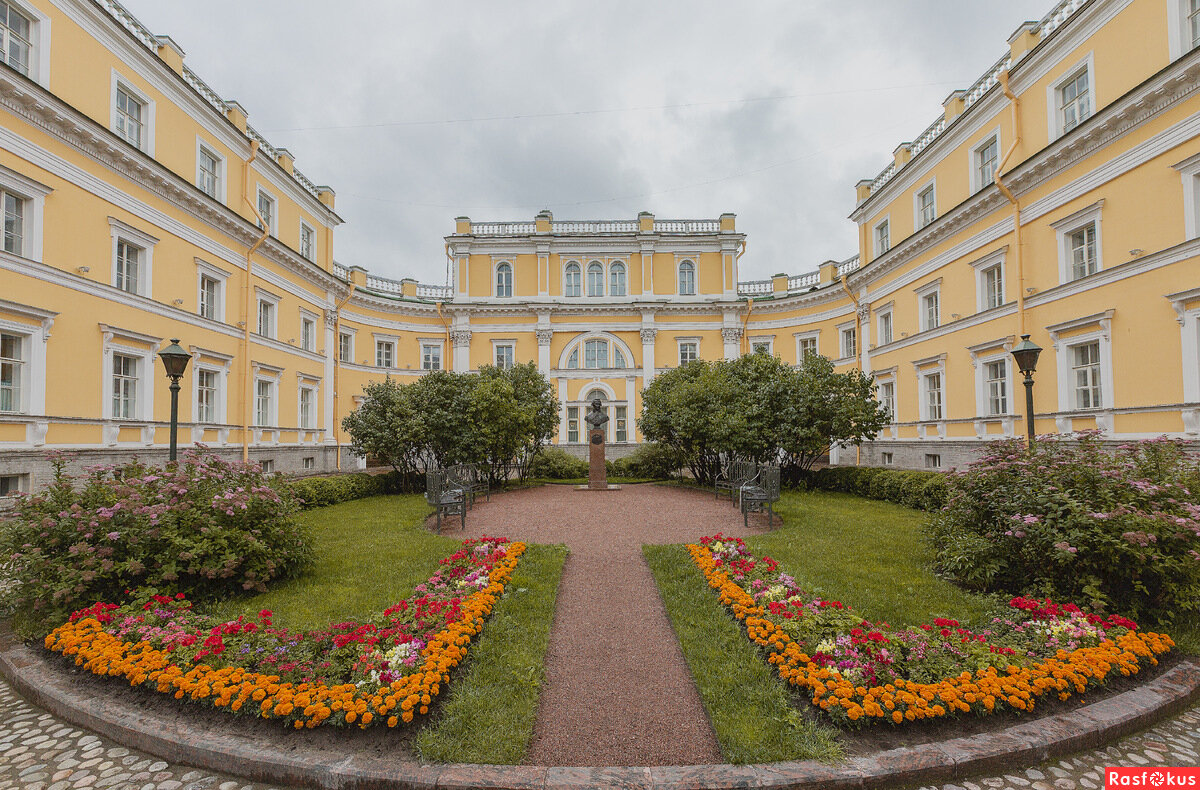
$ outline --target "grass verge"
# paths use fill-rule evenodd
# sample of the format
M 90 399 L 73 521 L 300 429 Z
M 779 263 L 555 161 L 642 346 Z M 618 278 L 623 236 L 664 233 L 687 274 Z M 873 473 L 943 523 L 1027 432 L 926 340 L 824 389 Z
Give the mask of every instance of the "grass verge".
M 210 609 L 215 615 L 231 618 L 269 608 L 274 613 L 276 622 L 289 628 L 312 629 L 347 620 L 365 618 L 397 602 L 436 571 L 439 559 L 454 552 L 459 544 L 455 527 L 445 528 L 445 536 L 433 535 L 422 526 L 430 510 L 421 494 L 371 497 L 307 511 L 297 517 L 311 529 L 316 564 L 298 578 L 273 585 L 267 593 L 221 602 Z
M 714 594 L 682 546 L 643 546 L 643 552 L 651 569 L 703 703 L 714 728 L 725 761 L 738 764 L 803 759 L 833 760 L 841 756 L 836 728 L 808 721 L 792 703 L 787 689 Z
M 990 612 L 989 598 L 965 591 L 931 573 L 932 549 L 925 541 L 922 526 L 926 513 L 904 507 L 847 494 L 826 492 L 785 492 L 776 506 L 785 526 L 746 541 L 756 554 L 771 556 L 807 590 L 827 598 L 840 600 L 868 619 L 900 626 L 927 623 L 936 617 L 949 617 L 965 622 L 977 622 Z
M 477 641 L 472 645 L 464 673 L 451 681 L 449 692 L 435 720 L 417 734 L 416 747 L 423 761 L 492 764 L 517 764 L 522 761 L 532 737 L 539 696 L 544 680 L 544 658 L 553 617 L 558 585 L 567 551 L 565 546 L 530 545 L 522 557 L 503 598 L 499 601 Z

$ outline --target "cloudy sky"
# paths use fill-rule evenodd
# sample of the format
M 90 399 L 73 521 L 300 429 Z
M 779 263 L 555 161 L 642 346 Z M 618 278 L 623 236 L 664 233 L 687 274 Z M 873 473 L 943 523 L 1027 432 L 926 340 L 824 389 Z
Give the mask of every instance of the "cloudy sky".
M 187 51 L 187 61 L 220 95 L 239 100 L 271 143 L 291 149 L 305 175 L 336 190 L 338 212 L 347 220 L 335 236 L 335 258 L 382 275 L 440 283 L 445 279 L 444 237 L 459 214 L 478 220 L 528 220 L 543 207 L 560 219 L 632 218 L 643 209 L 665 218 L 710 218 L 733 211 L 750 244 L 741 262 L 741 280 L 813 270 L 823 260 L 856 253 L 853 184 L 882 170 L 898 143 L 914 138 L 941 113 L 941 102 L 952 89 L 967 87 L 1007 49 L 1006 39 L 1022 20 L 1043 17 L 1053 0 L 776 0 L 757 2 L 606 0 L 602 2 L 456 2 L 265 0 L 123 0 L 154 33 L 169 34 Z

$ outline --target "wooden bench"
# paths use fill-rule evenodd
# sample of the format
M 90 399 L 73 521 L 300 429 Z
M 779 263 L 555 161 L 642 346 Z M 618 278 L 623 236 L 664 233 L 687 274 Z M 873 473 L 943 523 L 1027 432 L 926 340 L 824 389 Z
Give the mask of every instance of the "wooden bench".
M 442 470 L 432 469 L 427 469 L 426 478 L 426 499 L 429 505 L 435 508 L 436 518 L 436 530 L 440 535 L 442 516 L 459 515 L 461 522 L 461 527 L 465 530 L 465 521 L 467 497 L 462 489 L 453 485 L 448 481 L 446 473 Z
M 778 466 L 769 465 L 760 466 L 754 477 L 743 484 L 739 492 L 740 506 L 744 520 L 744 526 L 748 528 L 748 516 L 750 512 L 761 512 L 765 509 L 768 513 L 768 526 L 771 526 L 773 519 L 773 504 L 780 499 L 780 470 Z

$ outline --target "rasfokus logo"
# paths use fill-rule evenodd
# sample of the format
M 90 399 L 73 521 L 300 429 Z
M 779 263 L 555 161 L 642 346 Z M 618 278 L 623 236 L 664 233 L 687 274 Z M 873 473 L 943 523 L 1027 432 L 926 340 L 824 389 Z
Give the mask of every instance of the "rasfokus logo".
M 1169 788 L 1196 788 L 1200 790 L 1200 767 L 1162 768 L 1140 768 L 1108 767 L 1104 769 L 1106 790 L 1110 788 Z

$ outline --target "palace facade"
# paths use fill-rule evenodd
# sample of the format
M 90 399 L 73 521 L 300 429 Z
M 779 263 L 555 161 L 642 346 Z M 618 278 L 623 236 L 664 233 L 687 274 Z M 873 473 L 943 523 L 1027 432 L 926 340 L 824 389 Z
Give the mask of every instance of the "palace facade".
M 942 468 L 964 463 L 990 438 L 1023 435 L 1023 389 L 1008 352 L 1023 333 L 1044 348 L 1035 378 L 1038 433 L 1098 429 L 1114 440 L 1162 435 L 1200 437 L 1200 0 L 1066 0 L 1014 32 L 1002 57 L 971 87 L 951 93 L 933 124 L 896 148 L 887 168 L 856 186 L 857 254 L 806 273 L 742 282 L 737 269 L 746 244 L 732 213 L 705 220 L 660 219 L 646 212 L 629 220 L 563 221 L 544 211 L 530 221 L 478 222 L 461 216 L 446 239 L 449 275 L 444 286 L 388 279 L 334 261 L 335 195 L 298 171 L 292 153 L 263 139 L 240 104 L 217 93 L 184 63 L 184 52 L 170 37 L 154 35 L 114 0 L 6 0 L 0 4 L 0 197 L 5 217 L 0 266 L 0 497 L 46 483 L 48 450 L 75 450 L 79 465 L 166 454 L 170 400 L 156 352 L 175 336 L 192 355 L 181 397 L 181 445 L 200 443 L 289 472 L 318 472 L 358 465 L 338 425 L 370 380 L 533 360 L 555 385 L 563 405 L 556 443 L 583 449 L 583 403 L 599 394 L 608 406 L 610 451 L 636 448 L 641 390 L 661 371 L 696 358 L 726 358 L 761 349 L 797 366 L 813 352 L 872 375 L 895 422 L 862 450 L 833 448 L 831 462 Z

